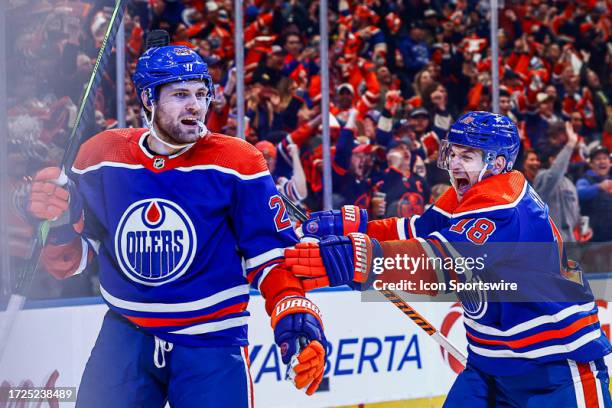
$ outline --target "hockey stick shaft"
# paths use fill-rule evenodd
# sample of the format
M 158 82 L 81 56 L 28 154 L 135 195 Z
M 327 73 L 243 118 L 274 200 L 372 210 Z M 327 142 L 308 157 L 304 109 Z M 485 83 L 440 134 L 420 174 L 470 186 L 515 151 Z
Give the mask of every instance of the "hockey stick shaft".
M 394 292 L 390 290 L 381 290 L 380 292 L 418 326 L 423 330 L 431 337 L 451 355 L 461 363 L 465 368 L 467 361 L 467 356 L 455 346 L 425 318 L 401 298 Z
M 94 66 L 88 82 L 85 88 L 67 146 L 62 157 L 61 166 L 63 173 L 61 177 L 65 178 L 66 169 L 70 166 L 82 141 L 84 127 L 88 119 L 93 118 L 95 93 L 102 79 L 102 74 L 111 54 L 115 35 L 120 26 L 124 11 L 128 0 L 116 0 L 114 8 Z M 46 241 L 50 227 L 50 221 L 42 221 L 35 228 L 36 233 L 30 248 L 29 256 L 23 268 L 16 278 L 16 285 L 5 310 L 0 331 L 0 362 L 3 355 L 19 311 L 23 309 L 28 291 L 37 269 L 42 249 Z
M 467 358 L 464 353 L 455 346 L 427 320 L 419 313 L 394 292 L 390 290 L 381 290 L 380 292 L 392 303 L 399 309 L 444 349 L 465 367 L 467 362 Z M 283 194 L 279 192 L 279 195 L 296 219 L 302 222 L 307 220 L 308 216 L 303 212 Z

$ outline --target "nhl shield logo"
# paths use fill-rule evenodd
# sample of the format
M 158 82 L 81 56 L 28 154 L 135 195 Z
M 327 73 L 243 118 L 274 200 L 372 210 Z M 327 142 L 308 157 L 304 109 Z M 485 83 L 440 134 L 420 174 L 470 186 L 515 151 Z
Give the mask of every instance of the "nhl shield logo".
M 172 201 L 161 199 L 145 199 L 132 204 L 124 213 L 119 223 L 115 236 L 115 252 L 119 266 L 125 275 L 133 281 L 150 286 L 158 286 L 172 281 L 183 275 L 191 265 L 195 256 L 197 243 L 195 230 L 192 222 L 182 208 Z
M 165 162 L 164 158 L 155 158 L 153 163 L 153 167 L 156 169 L 160 169 L 164 167 L 165 166 Z

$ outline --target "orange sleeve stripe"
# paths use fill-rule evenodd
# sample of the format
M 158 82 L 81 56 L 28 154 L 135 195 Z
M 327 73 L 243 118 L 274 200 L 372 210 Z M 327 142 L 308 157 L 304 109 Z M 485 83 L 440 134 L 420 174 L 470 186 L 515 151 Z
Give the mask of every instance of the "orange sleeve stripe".
M 247 278 L 248 283 L 252 283 L 257 273 L 269 266 L 276 264 L 278 264 L 282 262 L 282 258 L 278 258 L 269 261 L 261 265 L 252 271 L 248 273 Z
M 369 221 L 367 224 L 366 234 L 370 237 L 378 240 L 379 241 L 390 241 L 399 240 L 400 238 L 397 231 L 397 227 L 398 217 L 393 217 L 380 220 Z
M 281 265 L 272 269 L 268 275 L 259 284 L 260 291 L 265 300 L 265 307 L 268 315 L 271 315 L 274 307 L 282 298 L 289 296 L 304 296 L 305 292 L 301 280 L 293 275 L 293 273 L 289 271 Z

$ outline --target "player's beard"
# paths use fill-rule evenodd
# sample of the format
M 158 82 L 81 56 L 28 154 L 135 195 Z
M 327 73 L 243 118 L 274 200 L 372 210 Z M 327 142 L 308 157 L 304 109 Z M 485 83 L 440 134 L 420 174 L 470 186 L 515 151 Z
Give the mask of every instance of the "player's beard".
M 195 143 L 201 136 L 202 129 L 197 125 L 193 126 L 187 126 L 181 123 L 180 119 L 171 117 L 164 113 L 162 109 L 161 109 L 156 112 L 155 125 L 158 131 L 158 135 L 170 144 L 181 145 Z

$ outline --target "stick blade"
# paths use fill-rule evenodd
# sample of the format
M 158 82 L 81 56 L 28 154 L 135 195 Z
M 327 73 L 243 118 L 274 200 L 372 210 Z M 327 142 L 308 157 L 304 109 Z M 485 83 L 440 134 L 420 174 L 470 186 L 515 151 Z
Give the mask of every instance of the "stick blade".
M 147 50 L 154 47 L 159 47 L 166 46 L 170 43 L 170 38 L 168 32 L 164 30 L 159 29 L 153 30 L 149 32 L 146 36 L 145 45 L 145 49 Z

